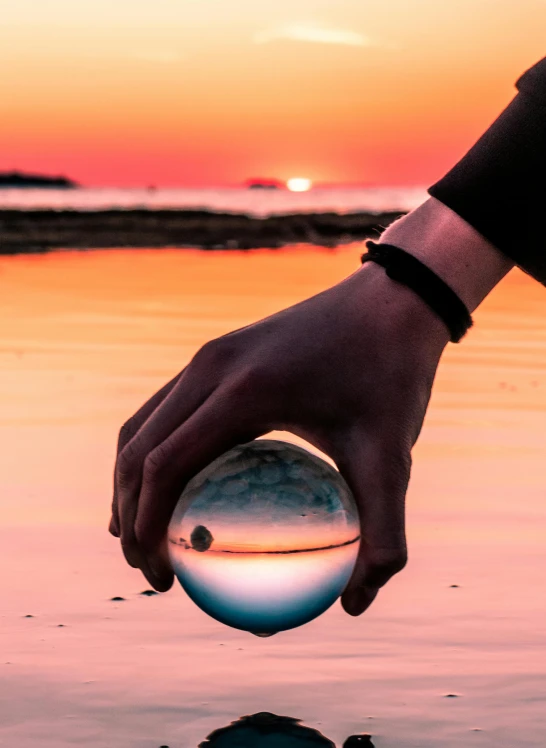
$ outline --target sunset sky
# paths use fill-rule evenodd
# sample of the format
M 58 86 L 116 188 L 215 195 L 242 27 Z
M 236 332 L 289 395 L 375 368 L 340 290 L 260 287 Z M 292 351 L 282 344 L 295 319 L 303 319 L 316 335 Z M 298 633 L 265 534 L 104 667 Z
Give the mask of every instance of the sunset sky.
M 465 151 L 515 95 L 514 80 L 546 53 L 546 0 L 252 0 L 19 0 L 3 4 L 0 31 L 0 168 L 66 174 L 86 185 L 235 185 L 251 177 L 287 178 L 300 175 L 326 183 L 429 184 L 441 176 Z

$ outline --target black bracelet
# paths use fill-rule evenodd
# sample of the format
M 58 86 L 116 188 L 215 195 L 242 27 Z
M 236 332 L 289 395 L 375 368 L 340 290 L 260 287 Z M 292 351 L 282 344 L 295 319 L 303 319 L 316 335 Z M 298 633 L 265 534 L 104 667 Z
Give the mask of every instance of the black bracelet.
M 433 271 L 412 255 L 393 245 L 376 243 L 370 240 L 365 244 L 369 251 L 361 256 L 361 262 L 372 261 L 384 267 L 388 277 L 409 287 L 424 300 L 432 310 L 436 312 L 446 325 L 450 333 L 451 342 L 459 342 L 473 323 L 468 309 L 455 292 L 440 278 Z

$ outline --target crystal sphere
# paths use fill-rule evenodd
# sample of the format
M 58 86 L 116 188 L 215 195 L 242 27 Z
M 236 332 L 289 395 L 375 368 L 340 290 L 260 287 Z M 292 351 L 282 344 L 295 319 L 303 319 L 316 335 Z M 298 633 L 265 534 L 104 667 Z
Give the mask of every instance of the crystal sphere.
M 236 447 L 213 461 L 187 484 L 173 513 L 168 532 L 169 556 L 176 576 L 189 597 L 205 612 L 225 624 L 263 637 L 307 623 L 327 610 L 342 593 L 352 573 L 359 547 L 359 519 L 356 506 L 348 485 L 337 470 L 321 458 L 298 446 L 283 441 L 260 439 Z

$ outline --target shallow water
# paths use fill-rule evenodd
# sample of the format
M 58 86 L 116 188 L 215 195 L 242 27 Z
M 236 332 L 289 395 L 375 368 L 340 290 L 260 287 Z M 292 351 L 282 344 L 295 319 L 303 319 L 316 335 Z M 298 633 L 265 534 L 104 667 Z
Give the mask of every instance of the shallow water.
M 387 586 L 367 614 L 356 620 L 344 615 L 338 604 L 307 626 L 264 640 L 230 629 L 205 616 L 177 586 L 164 595 L 142 596 L 148 584 L 124 563 L 116 541 L 106 533 L 116 432 L 125 418 L 185 364 L 203 341 L 255 320 L 326 287 L 358 268 L 359 246 L 336 252 L 297 249 L 285 252 L 207 253 L 187 251 L 61 253 L 0 259 L 0 470 L 2 485 L 0 544 L 1 563 L 0 746 L 64 748 L 74 744 L 102 747 L 197 746 L 208 734 L 246 714 L 269 712 L 298 718 L 339 745 L 351 734 L 370 733 L 377 748 L 542 746 L 546 732 L 546 514 L 544 456 L 546 444 L 546 291 L 521 273 L 513 272 L 475 314 L 475 327 L 461 346 L 450 346 L 443 361 L 418 447 L 408 498 L 409 566 Z

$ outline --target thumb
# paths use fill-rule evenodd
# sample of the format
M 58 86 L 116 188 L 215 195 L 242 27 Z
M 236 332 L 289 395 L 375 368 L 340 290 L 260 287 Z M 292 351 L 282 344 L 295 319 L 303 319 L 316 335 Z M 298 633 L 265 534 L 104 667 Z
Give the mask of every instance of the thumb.
M 362 434 L 347 445 L 343 459 L 337 464 L 355 498 L 359 512 L 361 532 L 360 548 L 353 574 L 342 596 L 342 606 L 349 615 L 357 616 L 364 612 L 374 600 L 379 589 L 395 574 L 403 569 L 407 561 L 407 550 L 405 534 L 405 497 L 411 469 L 411 459 L 409 443 L 405 445 L 405 440 L 371 441 L 369 435 Z

